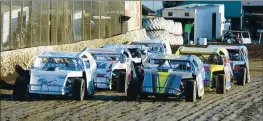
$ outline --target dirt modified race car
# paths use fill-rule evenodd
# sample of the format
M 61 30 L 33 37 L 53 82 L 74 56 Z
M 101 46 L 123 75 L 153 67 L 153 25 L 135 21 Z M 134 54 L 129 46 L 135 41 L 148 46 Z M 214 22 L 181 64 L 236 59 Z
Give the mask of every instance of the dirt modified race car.
M 100 89 L 106 89 L 115 90 L 121 92 L 126 92 L 130 81 L 131 81 L 136 78 L 136 73 L 134 67 L 134 62 L 133 62 L 128 50 L 125 48 L 86 48 L 86 51 L 92 54 L 96 61 L 97 65 L 97 80 L 95 80 L 95 86 Z
M 140 66 L 144 63 L 141 62 L 145 59 L 145 56 L 142 55 L 141 51 L 142 49 L 145 53 L 146 50 L 144 46 L 142 45 L 130 45 L 114 44 L 106 44 L 102 47 L 105 48 L 124 48 L 128 49 L 128 50 L 132 57 L 132 61 L 134 62 L 136 66 Z
M 229 54 L 230 59 L 231 67 L 233 71 L 233 78 L 236 82 L 237 80 L 237 84 L 242 85 L 246 85 L 244 84 L 250 82 L 249 64 L 248 55 L 248 51 L 245 45 L 238 46 L 222 45 L 210 45 L 207 47 L 212 48 L 219 48 L 219 47 L 227 49 L 227 50 Z
M 145 64 L 144 69 L 144 79 L 142 85 L 142 90 L 139 96 L 144 98 L 149 95 L 153 95 L 158 98 L 161 97 L 165 97 L 166 98 L 170 96 L 184 96 L 186 101 L 196 102 L 196 98 L 202 98 L 204 94 L 204 77 L 205 73 L 204 72 L 204 68 L 200 59 L 193 55 L 182 55 L 178 56 L 172 55 L 166 55 L 158 54 L 150 57 L 148 63 Z
M 146 47 L 148 54 L 147 56 L 150 56 L 152 54 L 160 54 L 158 53 L 167 54 L 172 54 L 172 52 L 171 47 L 169 42 L 161 40 L 142 40 L 140 41 L 134 41 L 129 43 L 129 44 L 136 45 L 144 45 Z
M 72 96 L 76 100 L 82 100 L 86 97 L 94 95 L 94 81 L 96 78 L 96 70 L 97 68 L 96 63 L 91 54 L 85 51 L 79 52 L 60 52 L 52 51 L 54 52 L 43 51 L 35 58 L 34 65 L 29 70 L 27 74 L 22 75 L 16 80 L 13 92 L 13 98 L 16 100 L 23 100 L 26 94 L 33 95 L 63 95 Z
M 226 49 L 222 48 L 206 48 L 188 47 L 184 47 L 182 46 L 177 50 L 176 55 L 195 55 L 197 56 L 203 61 L 205 69 L 206 74 L 205 75 L 205 79 L 204 83 L 205 87 L 205 91 L 211 91 L 212 89 L 216 89 L 216 93 L 223 94 L 228 90 L 231 88 L 231 81 L 233 73 L 231 67 L 229 57 L 229 55 Z

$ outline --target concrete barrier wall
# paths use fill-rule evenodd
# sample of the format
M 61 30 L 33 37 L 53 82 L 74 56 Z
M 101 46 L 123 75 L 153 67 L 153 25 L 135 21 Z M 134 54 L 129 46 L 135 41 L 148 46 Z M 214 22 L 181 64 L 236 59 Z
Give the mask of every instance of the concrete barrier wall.
M 19 64 L 21 66 L 25 69 L 26 69 L 31 66 L 33 62 L 33 58 L 37 55 L 38 55 L 41 50 L 45 50 L 66 51 L 79 51 L 86 47 L 93 48 L 97 48 L 102 46 L 105 44 L 118 44 L 127 43 L 131 41 L 133 41 L 145 39 L 149 39 L 146 34 L 145 28 L 140 30 L 130 31 L 130 32 L 112 37 L 104 39 L 99 39 L 84 41 L 76 42 L 76 43 L 60 45 L 46 46 L 33 47 L 31 48 L 20 49 L 9 51 L 1 52 L 1 79 L 2 79 L 8 82 L 14 82 L 15 80 L 18 76 L 15 72 L 15 65 Z

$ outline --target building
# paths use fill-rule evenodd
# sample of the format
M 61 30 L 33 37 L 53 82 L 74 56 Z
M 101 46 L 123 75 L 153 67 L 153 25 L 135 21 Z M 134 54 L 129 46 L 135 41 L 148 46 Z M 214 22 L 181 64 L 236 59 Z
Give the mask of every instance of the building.
M 23 8 L 23 17 L 21 18 L 21 6 L 12 6 L 11 15 L 11 20 L 12 24 L 10 29 L 10 11 L 9 7 L 5 5 L 1 5 L 1 35 L 1 39 L 3 43 L 7 42 L 9 39 L 9 30 L 11 30 L 11 32 L 14 32 L 18 30 L 21 25 L 20 24 L 21 19 L 23 22 L 23 25 L 21 26 L 27 26 L 27 24 L 29 20 L 29 7 L 27 6 Z
M 106 38 L 124 33 L 128 31 L 132 31 L 141 28 L 141 1 L 68 1 L 54 0 L 52 1 L 41 0 L 37 1 L 1 1 L 1 50 L 5 50 L 28 47 L 39 46 L 54 45 L 71 43 L 76 41 L 85 40 Z M 20 17 L 21 10 L 23 9 L 22 15 L 24 17 Z M 10 6 L 12 7 L 10 15 Z M 21 6 L 25 6 L 22 9 Z
M 222 4 L 187 4 L 189 5 L 176 6 L 178 7 L 165 8 L 163 9 L 162 16 L 166 19 L 168 19 L 181 22 L 183 26 L 183 27 L 190 22 L 190 23 L 194 23 L 194 27 L 191 33 L 191 35 L 190 39 L 195 41 L 199 38 L 203 38 L 205 37 L 209 40 L 216 39 L 220 39 L 222 35 L 222 33 L 224 29 L 224 24 L 225 20 L 224 16 L 224 5 Z
M 156 12 L 152 10 L 144 5 L 142 5 L 142 16 L 145 17 L 152 17 L 156 16 Z
M 258 40 L 260 35 L 260 31 L 262 31 L 263 29 L 263 1 L 259 1 L 247 0 L 246 1 L 242 1 L 243 15 L 242 17 L 243 21 L 242 22 L 244 31 L 245 30 L 249 30 L 253 39 Z
M 230 19 L 231 21 L 231 28 L 234 30 L 240 30 L 241 26 L 242 17 L 241 2 L 242 1 L 185 1 L 181 4 L 183 5 L 194 4 L 224 4 L 225 10 L 224 9 L 224 14 L 226 19 Z

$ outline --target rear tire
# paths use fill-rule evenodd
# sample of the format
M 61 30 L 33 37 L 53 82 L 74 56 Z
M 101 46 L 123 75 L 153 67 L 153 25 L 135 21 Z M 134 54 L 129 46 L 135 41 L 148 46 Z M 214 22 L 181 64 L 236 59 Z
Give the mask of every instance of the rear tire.
M 82 101 L 84 98 L 85 93 L 85 89 L 86 85 L 85 87 L 85 81 L 84 80 L 80 78 L 75 78 L 77 79 L 74 79 L 72 87 L 73 90 L 72 91 L 73 94 L 72 95 L 74 100 Z
M 27 81 L 25 77 L 18 77 L 15 82 L 12 97 L 13 95 L 13 100 L 18 101 L 23 101 L 25 98 L 25 96 L 27 92 Z
M 225 83 L 226 85 L 225 75 L 223 74 L 219 74 L 218 76 L 217 74 L 216 85 L 216 93 L 220 94 L 224 94 L 226 91 L 226 87 Z
M 238 80 L 238 85 L 240 85 L 244 86 L 246 82 L 247 77 L 245 76 L 247 76 L 247 72 L 246 68 L 240 68 L 240 72 L 241 74 L 239 79 Z
M 125 87 L 126 77 L 126 73 L 124 72 L 120 72 L 118 78 L 117 83 L 116 81 L 117 85 L 116 84 L 117 88 L 117 91 L 120 92 L 125 92 Z
M 127 96 L 129 100 L 134 101 L 136 100 L 139 94 L 139 90 L 140 92 L 139 88 L 140 90 L 138 83 L 132 82 L 131 81 L 127 90 Z
M 187 80 L 186 83 L 184 90 L 185 94 L 185 101 L 188 102 L 195 102 L 196 100 L 196 81 L 192 80 Z

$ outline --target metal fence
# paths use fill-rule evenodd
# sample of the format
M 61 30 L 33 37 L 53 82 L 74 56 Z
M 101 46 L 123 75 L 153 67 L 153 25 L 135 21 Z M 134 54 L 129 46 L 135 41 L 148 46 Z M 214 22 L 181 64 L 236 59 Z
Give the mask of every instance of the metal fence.
M 43 0 L 39 1 L 1 1 L 1 15 L 0 19 L 1 25 L 1 51 L 3 51 L 21 48 L 39 46 L 52 45 L 72 43 L 77 41 L 95 39 L 100 38 L 104 38 L 119 34 L 121 33 L 121 24 L 119 19 L 120 15 L 124 15 L 125 8 L 124 1 L 66 1 L 56 0 L 48 1 Z

